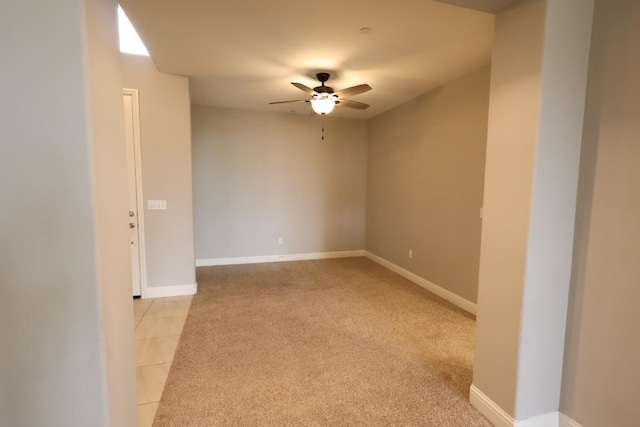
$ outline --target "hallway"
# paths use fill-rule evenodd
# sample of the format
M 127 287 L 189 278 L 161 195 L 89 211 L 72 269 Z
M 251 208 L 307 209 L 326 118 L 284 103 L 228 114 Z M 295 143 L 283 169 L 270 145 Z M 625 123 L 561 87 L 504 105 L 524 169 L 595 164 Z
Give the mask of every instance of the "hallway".
M 153 423 L 158 405 L 169 371 L 191 302 L 192 296 L 149 299 L 134 299 L 134 317 L 138 418 L 138 427 L 150 427 Z

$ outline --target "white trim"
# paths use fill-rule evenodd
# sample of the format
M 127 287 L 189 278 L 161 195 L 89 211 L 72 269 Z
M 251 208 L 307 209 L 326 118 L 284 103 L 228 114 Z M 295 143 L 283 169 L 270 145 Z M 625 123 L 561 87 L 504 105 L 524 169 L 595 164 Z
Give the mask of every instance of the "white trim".
M 195 295 L 197 292 L 197 283 L 192 284 L 178 285 L 163 286 L 151 287 L 147 287 L 145 295 L 141 298 L 152 298 L 171 297 L 178 296 Z
M 549 413 L 523 420 L 517 421 L 488 397 L 472 384 L 470 388 L 470 403 L 496 427 L 582 427 L 581 425 L 566 415 L 558 411 Z
M 559 427 L 583 427 L 578 422 L 574 420 L 570 417 L 562 413 L 559 413 Z
M 142 179 L 141 140 L 140 126 L 139 103 L 139 95 L 137 89 L 127 88 L 123 88 L 123 95 L 128 95 L 132 97 L 133 130 L 136 192 L 137 215 L 138 229 L 138 243 L 140 270 L 141 294 L 141 298 L 150 298 L 147 294 L 146 246 L 145 241 L 144 203 Z
M 524 420 L 518 421 L 515 422 L 514 427 L 559 427 L 560 413 L 557 411 L 545 414 Z
M 196 267 L 209 266 L 245 264 L 277 262 L 310 260 L 336 258 L 359 257 L 365 256 L 365 250 L 353 250 L 351 251 L 325 252 L 321 253 L 305 253 L 297 254 L 275 255 L 265 256 L 243 257 L 222 258 L 202 259 L 196 259 Z
M 445 289 L 413 273 L 374 254 L 365 250 L 365 256 L 377 263 L 391 270 L 422 287 L 457 306 L 470 313 L 476 316 L 477 308 L 476 304 L 461 297 L 452 292 Z
M 506 412 L 477 388 L 473 383 L 470 388 L 470 403 L 496 427 L 513 427 L 516 421 Z

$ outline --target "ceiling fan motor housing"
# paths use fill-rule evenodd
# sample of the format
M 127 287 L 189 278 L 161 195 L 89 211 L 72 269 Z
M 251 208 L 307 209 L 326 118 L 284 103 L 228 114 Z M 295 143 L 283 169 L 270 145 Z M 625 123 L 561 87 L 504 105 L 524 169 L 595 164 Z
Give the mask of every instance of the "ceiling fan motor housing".
M 320 72 L 316 74 L 317 79 L 322 83 L 323 83 L 329 80 L 330 76 L 330 74 L 325 72 Z
M 332 94 L 334 92 L 333 88 L 324 85 L 324 83 L 330 79 L 330 73 L 321 72 L 316 74 L 317 79 L 321 82 L 321 86 L 316 87 L 313 89 L 317 94 L 326 93 Z

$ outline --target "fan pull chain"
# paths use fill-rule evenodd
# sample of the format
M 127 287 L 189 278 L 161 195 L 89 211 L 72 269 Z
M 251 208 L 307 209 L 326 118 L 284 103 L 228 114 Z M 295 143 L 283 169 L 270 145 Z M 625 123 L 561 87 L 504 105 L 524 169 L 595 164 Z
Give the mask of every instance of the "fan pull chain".
M 324 113 L 322 116 L 322 138 L 321 138 L 323 142 L 325 140 L 324 133 L 325 132 L 324 125 Z

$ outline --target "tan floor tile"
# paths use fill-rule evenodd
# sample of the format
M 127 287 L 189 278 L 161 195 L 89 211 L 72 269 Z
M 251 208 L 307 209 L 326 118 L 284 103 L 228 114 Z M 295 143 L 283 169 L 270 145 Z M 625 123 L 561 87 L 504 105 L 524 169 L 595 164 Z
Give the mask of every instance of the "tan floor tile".
M 192 300 L 178 300 L 156 299 L 151 305 L 145 314 L 143 318 L 156 318 L 160 317 L 183 316 L 187 315 Z
M 138 340 L 135 343 L 136 366 L 150 365 L 154 364 L 171 362 L 173 358 L 178 342 L 179 336 L 174 336 L 172 337 L 163 337 Z
M 135 330 L 135 339 L 138 340 L 158 337 L 179 336 L 182 330 L 186 317 L 184 316 L 172 316 L 174 317 L 151 318 L 143 318 L 138 324 Z
M 155 402 L 146 404 L 138 405 L 138 427 L 152 427 L 152 426 L 159 403 Z
M 142 366 L 136 368 L 137 380 L 137 403 L 141 404 L 159 401 L 170 369 L 170 363 L 163 363 L 154 365 Z
M 193 295 L 186 295 L 184 296 L 179 296 L 160 298 L 159 298 L 155 300 L 172 301 L 191 301 L 193 297 Z
M 152 299 L 134 299 L 133 303 L 134 307 L 134 319 L 136 320 L 140 320 L 151 305 L 153 301 Z

